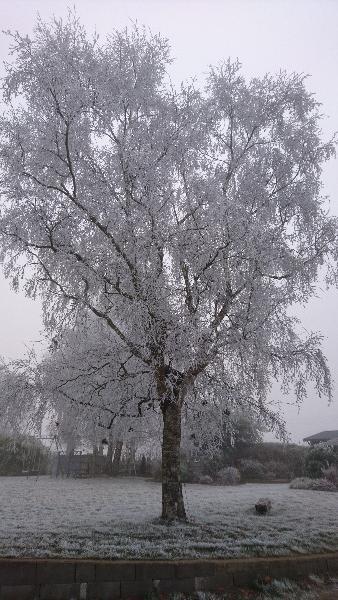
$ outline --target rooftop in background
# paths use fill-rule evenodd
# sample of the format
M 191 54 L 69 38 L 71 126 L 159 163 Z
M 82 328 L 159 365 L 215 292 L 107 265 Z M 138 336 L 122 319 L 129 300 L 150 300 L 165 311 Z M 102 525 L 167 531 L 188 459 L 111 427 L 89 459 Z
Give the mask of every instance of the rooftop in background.
M 326 442 L 334 442 L 338 444 L 338 430 L 331 430 L 329 431 L 323 431 L 319 433 L 307 437 L 302 440 L 305 442 L 315 443 Z

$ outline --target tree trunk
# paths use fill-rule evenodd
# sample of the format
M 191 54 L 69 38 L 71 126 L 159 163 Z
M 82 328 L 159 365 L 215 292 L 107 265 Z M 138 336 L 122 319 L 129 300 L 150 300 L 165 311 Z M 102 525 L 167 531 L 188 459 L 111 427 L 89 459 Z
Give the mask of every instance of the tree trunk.
M 92 447 L 92 455 L 90 463 L 89 472 L 91 477 L 95 477 L 96 473 L 96 457 L 98 454 L 98 449 L 96 443 L 94 443 Z
M 111 476 L 113 473 L 113 464 L 112 464 L 114 449 L 114 444 L 112 439 L 110 435 L 108 442 L 108 447 L 106 460 L 107 462 L 107 473 Z
M 112 466 L 112 471 L 113 475 L 117 475 L 119 474 L 120 466 L 121 455 L 123 446 L 123 441 L 117 441 L 114 453 L 113 461 Z
M 75 448 L 73 439 L 68 439 L 66 448 L 67 464 L 67 472 L 65 476 L 70 477 L 71 472 L 71 468 L 72 456 L 73 458 L 75 452 Z
M 183 521 L 187 520 L 183 497 L 180 469 L 181 424 L 181 405 L 177 394 L 175 398 L 162 404 L 163 424 L 162 463 L 162 519 L 167 520 L 172 520 L 177 519 Z
M 135 458 L 136 454 L 136 449 L 135 445 L 133 441 L 130 441 L 127 447 L 127 467 L 128 475 L 136 475 L 136 462 Z

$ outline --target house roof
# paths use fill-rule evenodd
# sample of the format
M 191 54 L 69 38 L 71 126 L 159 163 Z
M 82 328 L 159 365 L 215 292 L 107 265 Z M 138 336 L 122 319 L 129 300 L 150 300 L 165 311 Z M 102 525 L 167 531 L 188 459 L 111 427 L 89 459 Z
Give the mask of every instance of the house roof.
M 331 430 L 329 431 L 323 431 L 308 437 L 304 438 L 303 441 L 308 442 L 312 442 L 312 441 L 316 442 L 321 442 L 337 440 L 338 436 L 338 430 Z

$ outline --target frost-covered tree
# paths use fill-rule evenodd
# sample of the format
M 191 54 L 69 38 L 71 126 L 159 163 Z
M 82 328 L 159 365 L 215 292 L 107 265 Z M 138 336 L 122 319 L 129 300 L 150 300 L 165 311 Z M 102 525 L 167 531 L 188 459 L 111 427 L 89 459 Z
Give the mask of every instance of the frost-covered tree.
M 9 434 L 15 435 L 24 433 L 29 434 L 40 435 L 41 428 L 44 417 L 46 413 L 46 407 L 44 402 L 41 398 L 37 402 L 37 375 L 36 366 L 33 353 L 29 352 L 25 358 L 8 364 L 0 356 L 0 431 Z
M 297 321 L 289 314 L 292 303 L 306 303 L 314 292 L 318 269 L 331 258 L 336 239 L 336 221 L 328 216 L 321 190 L 321 166 L 333 153 L 333 144 L 321 142 L 319 105 L 305 87 L 303 76 L 281 74 L 245 81 L 238 63 L 227 62 L 210 72 L 205 89 L 199 91 L 191 84 L 173 90 L 166 75 L 170 60 L 167 40 L 138 29 L 113 33 L 103 42 L 89 38 L 73 16 L 66 22 L 38 23 L 33 38 L 16 34 L 12 38 L 12 56 L 3 85 L 4 114 L 1 119 L 1 198 L 0 243 L 5 272 L 15 288 L 23 278 L 26 294 L 43 299 L 46 327 L 54 335 L 80 311 L 89 311 L 109 330 L 128 376 L 142 373 L 141 384 L 163 415 L 162 467 L 163 475 L 163 519 L 186 519 L 180 480 L 180 447 L 182 410 L 203 392 L 205 402 L 220 389 L 222 402 L 244 400 L 267 415 L 266 400 L 272 376 L 288 385 L 294 382 L 298 400 L 305 396 L 307 380 L 313 380 L 319 393 L 330 393 L 329 373 L 316 334 L 301 338 Z
M 65 438 L 69 436 L 96 447 L 103 439 L 112 444 L 122 447 L 121 440 L 134 446 L 144 443 L 148 440 L 158 440 L 161 426 L 151 390 L 152 382 L 147 371 L 132 369 L 132 360 L 116 342 L 116 336 L 107 329 L 104 324 L 87 317 L 70 330 L 65 330 L 58 340 L 54 339 L 51 349 L 36 366 L 38 387 L 35 394 L 53 416 L 52 428 Z M 25 367 L 30 369 L 31 361 L 29 356 Z M 56 431 L 53 424 L 56 420 L 58 424 Z
M 54 336 L 47 352 L 40 358 L 33 347 L 23 358 L 0 364 L 0 425 L 9 430 L 39 433 L 42 428 L 52 436 L 56 436 L 59 444 L 69 453 L 80 445 L 97 450 L 102 446 L 103 439 L 111 454 L 117 449 L 117 455 L 121 454 L 123 444 L 132 445 L 135 450 L 140 446 L 145 450 L 149 444 L 153 452 L 158 447 L 161 435 L 161 421 L 158 408 L 154 402 L 150 389 L 152 383 L 146 372 L 130 371 L 130 359 L 116 343 L 116 338 L 101 322 L 81 315 L 73 329 L 65 329 L 57 340 Z

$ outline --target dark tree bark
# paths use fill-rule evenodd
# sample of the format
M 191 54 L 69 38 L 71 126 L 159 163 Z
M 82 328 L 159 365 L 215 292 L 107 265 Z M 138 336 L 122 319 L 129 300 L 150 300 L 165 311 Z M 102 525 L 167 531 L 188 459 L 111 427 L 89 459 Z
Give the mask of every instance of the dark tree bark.
M 98 446 L 97 454 L 100 456 L 103 456 L 103 445 L 100 443 Z
M 90 469 L 89 467 L 90 476 L 93 477 L 96 475 L 96 457 L 98 454 L 98 448 L 95 442 L 92 447 L 92 455 L 90 463 Z
M 127 455 L 127 467 L 128 475 L 136 475 L 136 463 L 135 459 L 136 453 L 136 449 L 135 444 L 131 442 L 131 443 L 128 444 L 127 449 L 128 450 Z
M 68 439 L 66 448 L 67 464 L 67 471 L 66 476 L 69 477 L 70 477 L 71 471 L 71 465 L 72 457 L 74 456 L 75 450 L 74 442 L 73 440 L 69 440 Z
M 179 398 L 179 392 L 170 400 L 162 403 L 163 426 L 162 459 L 162 519 L 167 520 L 176 520 L 186 521 L 187 519 L 184 503 L 181 478 L 180 459 L 181 433 L 181 404 Z
M 107 474 L 111 476 L 113 473 L 113 462 L 112 464 L 113 459 L 114 447 L 113 440 L 109 436 L 107 455 L 106 459 L 107 463 Z
M 117 475 L 119 474 L 120 466 L 121 456 L 123 445 L 123 441 L 117 441 L 116 443 L 113 460 L 112 467 L 112 473 L 113 475 Z

